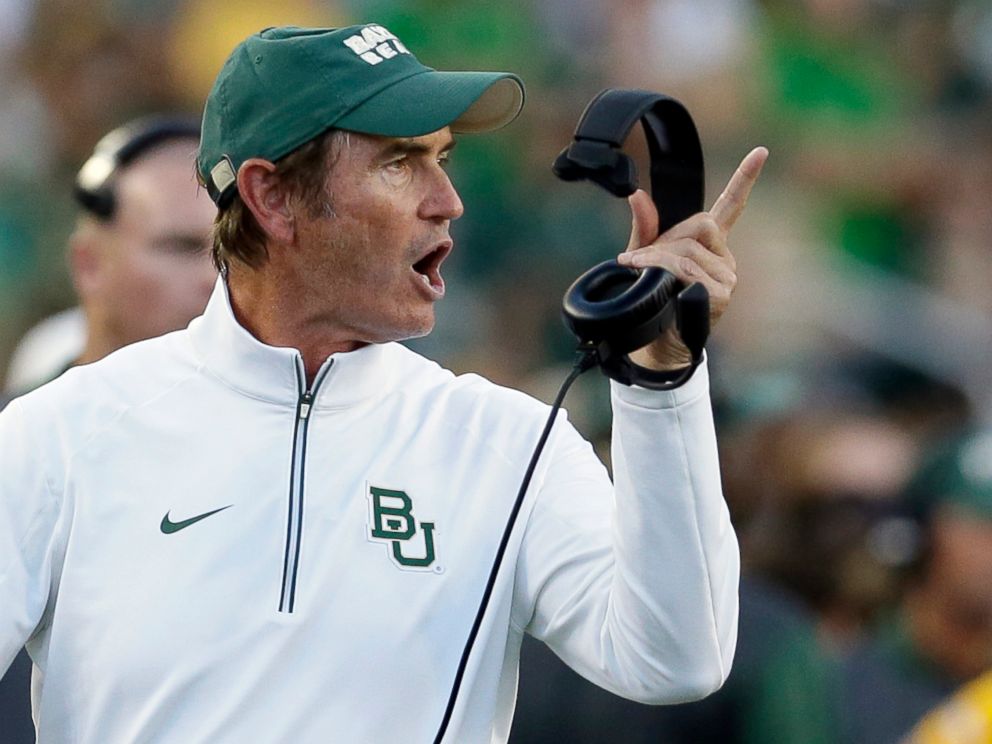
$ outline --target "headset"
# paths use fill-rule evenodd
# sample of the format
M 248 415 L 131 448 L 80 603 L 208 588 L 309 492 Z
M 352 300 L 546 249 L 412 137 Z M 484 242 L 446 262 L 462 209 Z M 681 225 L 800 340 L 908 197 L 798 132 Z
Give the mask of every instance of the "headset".
M 565 323 L 579 341 L 579 351 L 592 354 L 605 375 L 622 383 L 659 390 L 672 389 L 685 383 L 701 361 L 703 348 L 709 334 L 709 294 L 699 282 L 685 287 L 669 272 L 657 267 L 638 271 L 609 260 L 591 268 L 573 283 L 564 296 L 562 310 Z M 606 89 L 590 101 L 578 122 L 573 142 L 558 155 L 551 170 L 564 181 L 590 180 L 617 197 L 629 196 L 638 188 L 635 162 L 620 150 L 632 128 L 640 120 L 649 146 L 651 194 L 659 213 L 661 233 L 704 208 L 704 171 L 702 150 L 694 122 L 682 103 L 667 96 L 638 89 Z M 673 322 L 693 358 L 689 367 L 671 373 L 651 370 L 631 362 L 629 353 L 657 339 Z
M 116 212 L 117 202 L 113 185 L 119 171 L 142 155 L 163 142 L 180 139 L 200 139 L 200 124 L 195 118 L 178 115 L 155 115 L 137 119 L 118 127 L 101 138 L 91 155 L 78 172 L 75 183 L 74 194 L 77 204 L 102 221 L 110 221 Z

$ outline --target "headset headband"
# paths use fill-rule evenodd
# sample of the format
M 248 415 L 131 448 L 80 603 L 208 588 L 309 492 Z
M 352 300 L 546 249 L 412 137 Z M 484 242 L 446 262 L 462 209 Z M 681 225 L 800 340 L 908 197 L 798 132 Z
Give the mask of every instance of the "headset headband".
M 180 116 L 150 116 L 130 122 L 115 129 L 100 139 L 93 152 L 77 174 L 74 191 L 75 197 L 80 206 L 101 219 L 108 220 L 113 217 L 117 204 L 111 183 L 119 170 L 160 143 L 177 139 L 199 139 L 201 127 L 196 119 Z
M 649 147 L 651 192 L 653 200 L 659 208 L 660 228 L 662 232 L 702 209 L 704 201 L 704 173 L 702 149 L 694 124 L 687 110 L 676 100 L 664 95 L 636 89 L 607 89 L 598 94 L 586 107 L 576 128 L 573 141 L 555 160 L 552 171 L 565 181 L 590 180 L 617 196 L 626 197 L 637 189 L 637 176 L 633 160 L 619 150 L 636 123 L 641 121 Z

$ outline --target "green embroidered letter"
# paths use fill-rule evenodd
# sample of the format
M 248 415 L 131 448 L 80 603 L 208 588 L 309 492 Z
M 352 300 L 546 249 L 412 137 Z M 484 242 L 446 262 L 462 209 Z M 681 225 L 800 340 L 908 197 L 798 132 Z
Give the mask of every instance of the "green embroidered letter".
M 415 546 L 403 545 L 416 536 L 418 525 L 413 513 L 413 501 L 405 491 L 377 487 L 369 484 L 368 491 L 370 509 L 369 530 L 369 538 L 375 541 L 384 541 L 391 544 L 390 556 L 396 565 L 402 568 L 417 570 L 427 569 L 434 564 L 436 557 L 434 532 L 435 524 L 431 522 L 424 522 L 419 525 L 422 529 L 424 542 L 423 554 L 419 556 L 412 556 L 405 554 L 405 547 L 408 552 L 419 552 Z

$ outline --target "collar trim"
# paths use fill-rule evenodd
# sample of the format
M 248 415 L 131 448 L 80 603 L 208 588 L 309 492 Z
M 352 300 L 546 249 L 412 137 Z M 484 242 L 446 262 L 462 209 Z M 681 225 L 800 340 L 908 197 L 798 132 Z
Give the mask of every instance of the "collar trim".
M 205 369 L 229 387 L 247 396 L 282 405 L 295 406 L 300 394 L 297 371 L 302 366 L 302 356 L 296 348 L 271 346 L 261 342 L 239 324 L 234 315 L 225 278 L 219 276 L 204 314 L 190 322 L 189 333 L 194 349 Z M 318 409 L 343 408 L 353 406 L 382 395 L 390 387 L 393 365 L 387 359 L 395 353 L 396 344 L 371 344 L 354 351 L 332 354 L 333 363 L 318 390 L 313 406 Z

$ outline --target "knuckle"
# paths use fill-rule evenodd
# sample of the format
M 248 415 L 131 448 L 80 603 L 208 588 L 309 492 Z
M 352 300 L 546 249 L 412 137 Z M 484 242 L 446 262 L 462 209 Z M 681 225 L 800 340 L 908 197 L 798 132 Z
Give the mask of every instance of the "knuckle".
M 693 277 L 699 276 L 703 273 L 697 263 L 691 258 L 687 256 L 681 256 L 678 262 L 678 267 L 686 276 Z
M 697 261 L 705 258 L 709 251 L 704 244 L 697 239 L 691 239 L 686 239 L 684 251 L 684 255 L 692 258 Z

